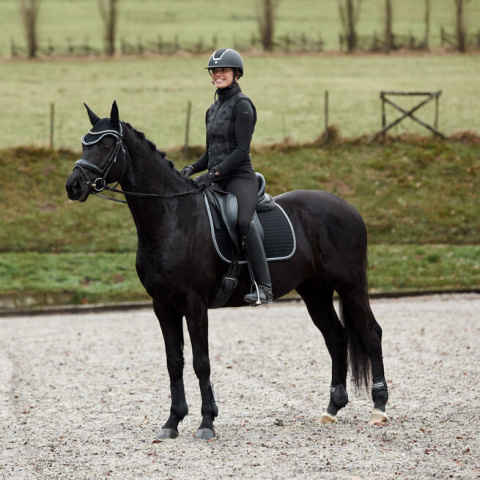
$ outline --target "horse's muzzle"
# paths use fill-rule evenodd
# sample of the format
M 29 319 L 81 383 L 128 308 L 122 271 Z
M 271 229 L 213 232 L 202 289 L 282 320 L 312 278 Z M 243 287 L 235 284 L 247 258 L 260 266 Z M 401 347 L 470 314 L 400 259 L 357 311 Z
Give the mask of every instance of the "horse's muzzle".
M 90 185 L 86 183 L 85 179 L 81 173 L 77 170 L 75 170 L 66 181 L 65 187 L 67 192 L 67 195 L 70 200 L 85 202 L 89 196 L 90 190 Z

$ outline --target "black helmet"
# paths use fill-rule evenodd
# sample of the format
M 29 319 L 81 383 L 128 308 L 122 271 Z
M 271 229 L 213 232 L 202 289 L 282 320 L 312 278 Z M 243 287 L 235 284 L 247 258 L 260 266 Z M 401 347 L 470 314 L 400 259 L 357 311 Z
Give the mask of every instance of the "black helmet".
M 205 68 L 209 70 L 216 68 L 234 68 L 239 75 L 239 77 L 243 76 L 243 62 L 241 57 L 239 53 L 232 49 L 227 49 L 223 48 L 215 51 L 210 57 L 208 64 Z

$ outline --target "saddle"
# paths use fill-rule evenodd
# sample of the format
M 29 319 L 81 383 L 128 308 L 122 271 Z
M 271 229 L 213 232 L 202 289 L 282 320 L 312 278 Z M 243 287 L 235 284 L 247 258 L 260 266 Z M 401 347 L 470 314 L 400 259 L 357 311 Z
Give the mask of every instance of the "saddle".
M 219 219 L 215 215 L 210 217 L 215 223 L 215 227 L 217 230 L 222 227 L 217 222 L 220 219 L 227 231 L 231 241 L 233 241 L 237 249 L 240 250 L 240 244 L 236 231 L 236 227 L 238 216 L 238 202 L 236 196 L 220 189 L 214 184 L 212 189 L 208 189 L 204 192 L 208 201 L 208 206 L 215 208 L 218 213 Z M 257 211 L 263 212 L 272 210 L 277 206 L 272 196 L 266 193 L 266 182 L 264 176 L 260 173 L 256 172 L 258 183 L 258 196 L 256 208 L 252 220 L 262 240 L 264 240 L 264 235 L 263 228 L 258 216 Z
M 238 210 L 237 198 L 233 194 L 220 190 L 214 183 L 214 188 L 204 190 L 204 196 L 211 229 L 212 239 L 217 253 L 222 260 L 229 264 L 229 269 L 223 279 L 214 299 L 208 308 L 218 308 L 224 305 L 228 300 L 236 287 L 238 282 L 236 276 L 238 265 L 247 263 L 236 230 Z M 258 182 L 258 199 L 255 213 L 252 220 L 262 240 L 268 262 L 288 259 L 295 253 L 296 245 L 295 232 L 288 216 L 281 206 L 275 202 L 272 196 L 266 193 L 266 186 L 265 177 L 256 171 Z

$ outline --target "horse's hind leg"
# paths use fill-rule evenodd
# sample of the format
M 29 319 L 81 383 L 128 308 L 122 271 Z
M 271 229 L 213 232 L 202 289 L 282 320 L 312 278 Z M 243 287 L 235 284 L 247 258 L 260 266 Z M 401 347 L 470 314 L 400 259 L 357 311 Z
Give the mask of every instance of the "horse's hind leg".
M 179 435 L 178 430 L 178 425 L 188 413 L 188 408 L 186 400 L 183 379 L 184 358 L 183 353 L 184 342 L 183 331 L 182 315 L 177 312 L 168 310 L 158 303 L 154 302 L 154 310 L 161 327 L 165 344 L 167 360 L 167 367 L 170 379 L 171 401 L 170 416 L 157 437 L 158 439 L 175 438 Z
M 340 322 L 333 305 L 333 289 L 330 285 L 318 278 L 313 277 L 302 284 L 296 289 L 304 300 L 309 313 L 314 323 L 322 333 L 332 361 L 332 375 L 330 391 L 330 400 L 327 409 L 322 415 L 320 422 L 324 424 L 337 422 L 337 414 L 340 409 L 346 406 L 348 402 L 348 397 L 346 389 L 346 382 L 348 366 L 347 359 L 347 339 L 344 328 Z
M 368 296 L 362 289 L 341 294 L 341 304 L 342 316 L 349 338 L 349 349 L 352 371 L 355 382 L 358 388 L 363 382 L 367 387 L 371 374 L 373 382 L 372 395 L 374 407 L 369 423 L 387 422 L 386 405 L 388 398 L 388 387 L 385 379 L 382 348 L 382 330 L 374 316 L 369 303 Z

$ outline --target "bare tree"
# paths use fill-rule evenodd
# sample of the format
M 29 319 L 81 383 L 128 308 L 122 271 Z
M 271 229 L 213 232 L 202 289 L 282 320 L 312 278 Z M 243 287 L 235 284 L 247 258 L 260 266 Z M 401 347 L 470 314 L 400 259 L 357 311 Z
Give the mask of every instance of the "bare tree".
M 115 53 L 115 46 L 116 32 L 118 13 L 118 4 L 119 0 L 98 0 L 100 11 L 104 25 L 104 35 L 105 53 L 110 56 L 113 56 Z
M 393 26 L 392 28 L 393 20 L 393 9 L 391 0 L 386 0 L 386 11 L 385 9 L 386 15 L 385 21 L 384 40 L 384 50 L 387 54 L 392 50 L 393 31 Z
M 20 0 L 20 11 L 23 23 L 25 29 L 28 57 L 32 58 L 36 57 L 38 48 L 37 25 L 40 4 L 40 0 Z
M 261 42 L 265 51 L 273 51 L 274 47 L 274 32 L 276 13 L 280 0 L 257 0 L 257 21 L 259 28 Z
M 339 0 L 339 12 L 343 30 L 346 38 L 347 50 L 350 53 L 356 49 L 357 38 L 356 27 L 360 14 L 360 5 L 362 0 Z
M 429 45 L 430 25 L 431 3 L 431 0 L 425 0 L 425 28 L 424 45 L 427 50 L 429 49 Z
M 457 42 L 457 47 L 460 52 L 465 52 L 467 47 L 467 29 L 465 19 L 465 14 L 466 4 L 471 0 L 454 0 L 456 9 L 455 28 L 455 34 Z

